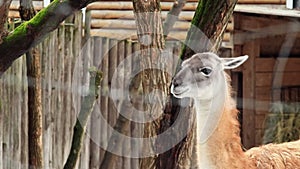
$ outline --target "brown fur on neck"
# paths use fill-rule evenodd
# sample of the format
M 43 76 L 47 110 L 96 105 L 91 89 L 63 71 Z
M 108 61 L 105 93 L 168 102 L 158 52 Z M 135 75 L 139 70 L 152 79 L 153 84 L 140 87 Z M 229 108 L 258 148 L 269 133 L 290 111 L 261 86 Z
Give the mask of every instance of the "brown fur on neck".
M 211 160 L 214 164 L 216 169 L 217 168 L 239 169 L 244 168 L 251 169 L 253 165 L 242 149 L 240 135 L 240 127 L 239 123 L 237 119 L 238 110 L 236 109 L 234 104 L 231 98 L 227 98 L 223 113 L 220 121 L 216 129 L 212 135 L 208 140 L 207 143 L 209 155 Z

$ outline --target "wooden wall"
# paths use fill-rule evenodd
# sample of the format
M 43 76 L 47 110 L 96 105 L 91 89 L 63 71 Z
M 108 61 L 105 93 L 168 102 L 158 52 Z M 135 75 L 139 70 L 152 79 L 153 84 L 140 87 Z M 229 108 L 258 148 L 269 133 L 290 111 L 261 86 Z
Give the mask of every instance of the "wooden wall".
M 241 13 L 234 13 L 234 32 L 233 36 L 234 46 L 234 56 L 247 54 L 251 57 L 249 59 L 240 69 L 234 70 L 243 73 L 243 86 L 243 142 L 245 147 L 249 148 L 254 146 L 261 145 L 264 131 L 264 123 L 272 102 L 281 100 L 281 88 L 283 87 L 300 86 L 300 66 L 300 54 L 299 50 L 300 46 L 298 42 L 300 39 L 300 24 L 299 19 L 295 18 L 261 15 L 256 15 Z
M 110 0 L 102 1 L 95 2 L 87 6 L 87 16 L 91 16 L 91 24 L 90 24 L 92 36 L 104 36 L 119 39 L 129 38 L 136 39 L 136 27 L 134 18 L 133 7 L 132 2 L 127 0 L 120 1 Z M 188 0 L 182 10 L 179 16 L 177 21 L 168 36 L 168 39 L 173 39 L 184 40 L 186 36 L 188 30 L 190 26 L 190 22 L 193 18 L 194 12 L 197 6 L 198 2 L 197 0 Z M 161 14 L 164 21 L 169 11 L 173 6 L 174 2 L 170 0 L 163 0 L 161 3 Z M 232 23 L 230 22 L 224 35 L 224 41 L 229 43 L 230 39 L 230 31 L 232 31 Z

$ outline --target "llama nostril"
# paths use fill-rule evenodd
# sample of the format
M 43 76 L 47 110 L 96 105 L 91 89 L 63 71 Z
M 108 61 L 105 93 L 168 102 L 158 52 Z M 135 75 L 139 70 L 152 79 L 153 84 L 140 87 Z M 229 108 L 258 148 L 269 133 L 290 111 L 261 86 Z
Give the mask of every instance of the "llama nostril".
M 177 78 L 178 79 L 173 79 L 173 82 L 172 82 L 174 86 L 175 87 L 180 86 L 182 84 L 182 80 Z

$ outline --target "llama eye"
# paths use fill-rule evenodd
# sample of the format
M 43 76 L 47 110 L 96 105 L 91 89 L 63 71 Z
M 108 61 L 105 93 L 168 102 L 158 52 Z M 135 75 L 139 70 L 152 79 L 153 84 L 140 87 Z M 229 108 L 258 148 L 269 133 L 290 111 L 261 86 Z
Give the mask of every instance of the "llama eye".
M 211 74 L 212 70 L 212 69 L 208 67 L 203 67 L 205 68 L 201 68 L 200 71 L 204 76 L 209 76 Z

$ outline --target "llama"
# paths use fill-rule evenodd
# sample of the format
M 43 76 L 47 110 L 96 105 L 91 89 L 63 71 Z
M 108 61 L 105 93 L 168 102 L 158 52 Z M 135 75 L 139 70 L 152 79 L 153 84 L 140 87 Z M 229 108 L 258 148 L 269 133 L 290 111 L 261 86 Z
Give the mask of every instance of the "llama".
M 214 53 L 206 52 L 208 53 L 199 53 L 194 55 L 190 58 L 182 62 L 181 68 L 172 81 L 171 92 L 175 97 L 180 98 L 189 97 L 193 99 L 196 112 L 196 140 L 197 168 L 206 169 L 285 169 L 291 169 L 300 168 L 300 141 L 291 142 L 282 144 L 270 144 L 254 148 L 244 152 L 241 146 L 241 140 L 239 135 L 240 131 L 240 126 L 237 117 L 238 111 L 234 102 L 231 96 L 231 88 L 228 75 L 224 71 L 224 69 L 232 69 L 238 67 L 247 60 L 248 56 L 242 56 L 234 58 L 220 58 Z

